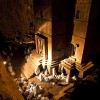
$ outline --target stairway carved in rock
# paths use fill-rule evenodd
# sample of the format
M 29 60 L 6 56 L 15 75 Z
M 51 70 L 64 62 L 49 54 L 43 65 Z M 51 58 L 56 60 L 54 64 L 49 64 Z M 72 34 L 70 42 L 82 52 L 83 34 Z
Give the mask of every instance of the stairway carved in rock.
M 40 61 L 44 58 L 42 56 L 38 54 L 36 50 L 32 50 L 31 54 L 29 56 L 26 61 L 26 62 L 22 68 L 21 69 L 22 73 L 24 74 L 27 79 L 31 77 L 32 76 L 34 72 L 36 67 L 40 65 Z

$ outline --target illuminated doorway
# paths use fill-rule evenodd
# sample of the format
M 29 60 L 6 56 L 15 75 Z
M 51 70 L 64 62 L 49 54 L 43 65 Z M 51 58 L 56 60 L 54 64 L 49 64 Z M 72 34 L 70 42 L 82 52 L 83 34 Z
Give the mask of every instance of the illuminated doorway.
M 36 43 L 36 50 L 39 55 L 43 57 L 43 60 L 47 60 L 48 58 L 48 44 L 47 37 L 44 36 L 38 33 L 37 33 L 35 37 L 36 41 L 35 39 Z

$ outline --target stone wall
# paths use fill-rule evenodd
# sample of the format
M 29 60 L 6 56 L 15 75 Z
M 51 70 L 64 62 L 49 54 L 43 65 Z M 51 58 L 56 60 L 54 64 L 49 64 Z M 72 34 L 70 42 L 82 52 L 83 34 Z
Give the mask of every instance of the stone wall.
M 51 59 L 52 53 L 52 10 L 51 6 L 52 8 L 51 3 L 52 5 L 51 0 L 34 0 L 34 14 L 35 22 L 34 20 L 35 28 L 35 33 L 37 34 L 38 33 L 46 37 L 47 37 L 48 43 L 47 47 L 48 45 L 48 60 L 51 61 L 52 57 Z
M 66 52 L 66 49 L 68 49 L 69 45 L 68 45 L 71 41 L 71 39 L 73 31 L 73 26 L 74 26 L 73 22 L 75 10 L 75 6 L 76 0 L 72 0 L 72 2 L 69 1 L 71 0 L 63 0 L 57 1 L 59 0 L 52 0 L 54 1 L 50 0 L 49 1 L 43 0 L 34 0 L 34 15 L 35 19 L 34 23 L 35 25 L 35 33 L 39 33 L 47 37 L 48 39 L 48 60 L 49 58 L 52 62 L 52 60 L 56 60 L 62 58 L 66 55 L 68 55 L 69 52 L 67 52 L 68 50 Z
M 0 0 L 0 30 L 2 33 L 10 38 L 14 38 L 16 36 L 21 36 L 23 34 L 28 34 L 29 32 L 29 27 L 31 22 L 33 22 L 33 1 L 31 0 L 30 1 L 24 0 Z
M 80 46 L 76 48 L 75 57 L 76 57 L 76 61 L 79 63 L 83 62 L 82 61 L 83 54 L 85 42 L 86 37 L 87 33 L 88 22 L 90 13 L 91 1 L 92 0 L 87 0 L 81 1 L 83 0 L 77 0 L 75 11 L 74 20 L 74 27 L 72 39 L 72 43 L 74 44 L 78 44 Z
M 1 58 L 0 56 L 0 100 L 24 100 L 24 99 L 21 93 L 18 89 L 18 88 L 17 84 L 13 81 L 13 78 L 7 71 L 6 65 L 5 67 Z
M 100 53 L 100 43 L 99 45 L 100 41 L 100 38 L 99 40 L 100 36 L 100 30 L 99 32 L 100 28 L 99 26 L 100 22 L 100 9 L 99 11 L 100 7 L 100 1 L 98 0 L 92 0 L 91 5 L 90 13 L 89 18 L 87 30 L 87 34 L 85 44 L 85 48 L 83 54 L 83 59 L 82 57 L 83 61 L 90 59 L 91 57 L 100 55 L 99 51 Z
M 52 47 L 52 56 L 53 60 L 59 59 L 63 59 L 69 56 L 69 45 L 71 41 L 73 31 L 74 23 L 73 24 L 75 9 L 76 0 L 72 0 L 70 3 L 70 0 L 58 0 L 60 1 L 54 0 L 52 3 L 52 44 L 53 42 Z
M 79 44 L 79 47 L 77 47 L 75 56 L 78 63 L 82 63 L 89 60 L 92 57 L 96 54 L 99 54 L 100 49 L 99 44 L 99 37 L 100 39 L 99 33 L 100 33 L 99 29 L 100 17 L 99 19 L 100 15 L 99 7 L 100 1 L 98 0 L 87 0 L 81 1 L 83 0 L 77 0 L 75 12 L 74 21 L 74 27 L 72 39 L 72 43 L 75 44 Z M 98 46 L 98 50 L 97 48 Z

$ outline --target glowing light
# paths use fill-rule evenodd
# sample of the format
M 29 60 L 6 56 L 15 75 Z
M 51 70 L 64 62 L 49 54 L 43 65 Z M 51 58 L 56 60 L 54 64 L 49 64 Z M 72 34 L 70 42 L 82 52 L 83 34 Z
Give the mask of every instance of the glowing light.
M 5 61 L 3 61 L 3 64 L 6 65 L 8 63 Z

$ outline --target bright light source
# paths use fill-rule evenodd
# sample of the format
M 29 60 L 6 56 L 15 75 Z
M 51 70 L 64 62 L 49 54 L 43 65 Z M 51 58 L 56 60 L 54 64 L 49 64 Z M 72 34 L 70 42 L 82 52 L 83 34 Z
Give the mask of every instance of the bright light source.
M 8 63 L 5 61 L 3 61 L 3 64 L 6 65 Z

